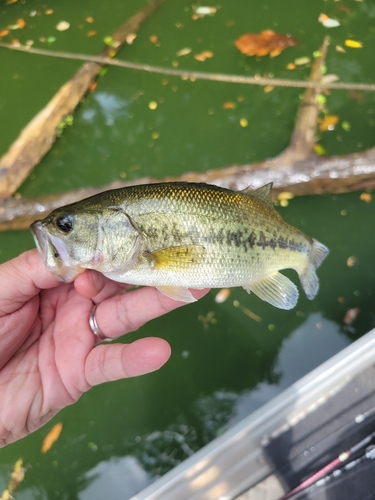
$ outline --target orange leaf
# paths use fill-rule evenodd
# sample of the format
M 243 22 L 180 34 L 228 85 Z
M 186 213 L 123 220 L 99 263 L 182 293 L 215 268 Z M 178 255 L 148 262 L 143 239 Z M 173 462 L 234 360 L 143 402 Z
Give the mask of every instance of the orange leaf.
M 19 18 L 16 22 L 19 28 L 22 29 L 25 27 L 26 23 L 24 20 L 25 19 Z
M 58 439 L 61 433 L 63 427 L 62 423 L 56 423 L 51 430 L 44 439 L 43 442 L 42 447 L 41 449 L 42 453 L 46 453 Z
M 242 36 L 235 41 L 235 46 L 244 54 L 248 56 L 264 56 L 268 54 L 272 57 L 275 57 L 288 47 L 297 45 L 298 41 L 290 35 L 283 35 L 275 33 L 273 30 L 266 30 L 258 34 L 246 34 Z
M 87 33 L 87 37 L 91 37 L 96 35 L 98 33 L 96 32 L 98 31 L 92 30 Z
M 339 121 L 339 117 L 336 115 L 326 115 L 324 119 L 322 121 L 319 126 L 320 130 L 323 131 L 333 130 L 338 122 Z
M 7 29 L 3 29 L 5 30 L 0 31 L 0 40 L 3 37 L 7 36 L 9 34 L 9 30 Z
M 86 22 L 91 23 L 95 22 L 94 21 L 94 18 L 90 16 L 86 17 Z
M 202 62 L 209 58 L 215 57 L 212 51 L 204 51 L 198 54 L 195 54 L 194 57 L 195 59 Z

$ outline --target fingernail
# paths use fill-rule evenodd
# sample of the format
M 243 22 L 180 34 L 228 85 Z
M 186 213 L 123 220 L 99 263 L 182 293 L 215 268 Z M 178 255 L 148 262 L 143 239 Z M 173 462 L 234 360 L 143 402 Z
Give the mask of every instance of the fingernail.
M 98 273 L 94 271 L 90 271 L 89 274 L 90 280 L 93 286 L 97 292 L 100 292 L 102 289 L 104 285 L 104 280 L 102 274 Z

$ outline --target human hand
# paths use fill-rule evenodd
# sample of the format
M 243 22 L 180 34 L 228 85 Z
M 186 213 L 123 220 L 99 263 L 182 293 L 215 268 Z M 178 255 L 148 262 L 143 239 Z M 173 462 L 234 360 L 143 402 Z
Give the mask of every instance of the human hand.
M 96 312 L 97 323 L 106 337 L 113 338 L 135 330 L 145 323 L 184 304 L 170 299 L 153 288 L 144 288 L 118 294 L 125 289 L 123 285 L 108 280 L 94 271 L 88 271 L 78 276 L 74 283 L 61 284 L 45 269 L 37 250 L 31 250 L 0 266 L 0 447 L 31 433 L 49 420 L 61 409 L 77 401 L 82 394 L 93 386 L 101 383 L 144 374 L 159 369 L 170 357 L 170 346 L 165 340 L 153 337 L 141 339 L 129 344 L 97 344 L 98 340 L 89 326 L 89 317 L 94 304 L 98 304 Z M 201 298 L 207 291 L 193 291 L 195 298 Z

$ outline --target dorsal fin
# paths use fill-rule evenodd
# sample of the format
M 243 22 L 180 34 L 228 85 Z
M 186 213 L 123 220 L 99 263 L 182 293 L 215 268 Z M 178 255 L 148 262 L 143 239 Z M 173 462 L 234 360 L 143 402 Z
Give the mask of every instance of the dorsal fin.
M 270 182 L 261 187 L 254 190 L 253 190 L 249 187 L 242 191 L 244 192 L 244 193 L 255 197 L 259 199 L 267 204 L 271 207 L 274 208 L 271 195 L 273 182 Z

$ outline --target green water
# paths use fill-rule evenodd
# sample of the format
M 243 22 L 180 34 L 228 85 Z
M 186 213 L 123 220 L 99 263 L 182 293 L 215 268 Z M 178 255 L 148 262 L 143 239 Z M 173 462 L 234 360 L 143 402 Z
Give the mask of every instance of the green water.
M 157 373 L 94 388 L 73 406 L 65 409 L 43 429 L 0 451 L 0 494 L 5 487 L 14 463 L 20 456 L 28 466 L 26 477 L 15 494 L 17 500 L 128 498 L 266 402 L 322 362 L 374 327 L 375 268 L 373 262 L 375 200 L 369 203 L 359 200 L 360 192 L 337 196 L 308 197 L 292 200 L 287 208 L 278 208 L 286 220 L 327 245 L 332 252 L 320 270 L 321 290 L 313 303 L 301 296 L 296 310 L 280 311 L 237 288 L 223 305 L 215 304 L 215 290 L 202 300 L 151 323 L 126 337 L 126 341 L 158 334 L 172 343 L 172 360 Z M 93 185 L 102 185 L 121 178 L 134 179 L 147 175 L 158 177 L 252 162 L 276 155 L 288 144 L 301 91 L 277 88 L 266 94 L 262 88 L 209 82 L 190 81 L 110 67 L 76 113 L 73 126 L 68 128 L 20 189 L 22 196 L 33 196 Z M 168 1 L 144 23 L 133 45 L 123 50 L 119 58 L 169 67 L 191 69 L 253 75 L 270 73 L 283 78 L 306 78 L 310 67 L 302 66 L 291 72 L 285 66 L 296 58 L 310 56 L 319 47 L 325 34 L 332 36 L 326 65 L 329 73 L 337 74 L 342 81 L 375 82 L 375 70 L 372 59 L 375 48 L 375 8 L 372 1 L 222 0 L 215 16 L 193 21 L 190 1 Z M 145 4 L 135 1 L 52 2 L 24 0 L 8 5 L 2 0 L 0 4 L 0 31 L 22 17 L 27 25 L 4 39 L 34 40 L 36 47 L 95 54 L 101 51 L 102 39 Z M 80 63 L 0 50 L 0 154 L 4 153 L 23 127 L 79 68 Z M 344 154 L 374 146 L 375 96 L 368 92 L 355 99 L 348 92 L 334 91 L 327 98 L 326 109 L 341 118 L 335 130 L 322 134 L 320 142 L 329 154 Z M 233 45 L 234 40 L 246 32 L 260 32 L 266 28 L 294 35 L 300 43 L 274 59 L 245 58 Z M 34 246 L 28 231 L 0 233 L 0 261 L 4 261 Z M 40 454 L 42 439 L 57 421 L 64 424 L 62 435 L 46 455 Z M 328 30 L 316 21 L 321 12 L 338 19 L 342 26 Z M 362 41 L 363 48 L 337 52 L 336 45 L 343 46 L 346 38 Z M 349 327 L 342 322 L 347 309 L 360 307 L 357 319 Z M 206 50 L 214 52 L 213 59 L 197 62 L 192 55 Z M 68 31 L 59 32 L 54 28 L 61 19 L 71 23 Z M 262 317 L 258 323 L 244 313 L 243 306 Z M 190 46 L 192 53 L 178 58 L 176 52 Z M 42 43 L 38 38 L 56 36 L 55 43 Z M 223 102 L 235 102 L 235 109 L 223 109 Z M 350 256 L 358 258 L 353 268 L 346 264 Z M 150 42 L 150 35 L 157 35 L 160 47 Z M 249 126 L 241 128 L 239 119 L 246 118 Z M 205 325 L 201 319 L 209 314 L 213 319 Z M 155 111 L 148 108 L 151 101 L 158 102 Z M 97 30 L 97 36 L 86 37 L 89 30 Z M 350 131 L 342 128 L 343 121 L 350 123 Z M 89 15 L 95 19 L 91 25 L 84 20 Z M 45 15 L 46 9 L 54 9 L 53 15 Z

